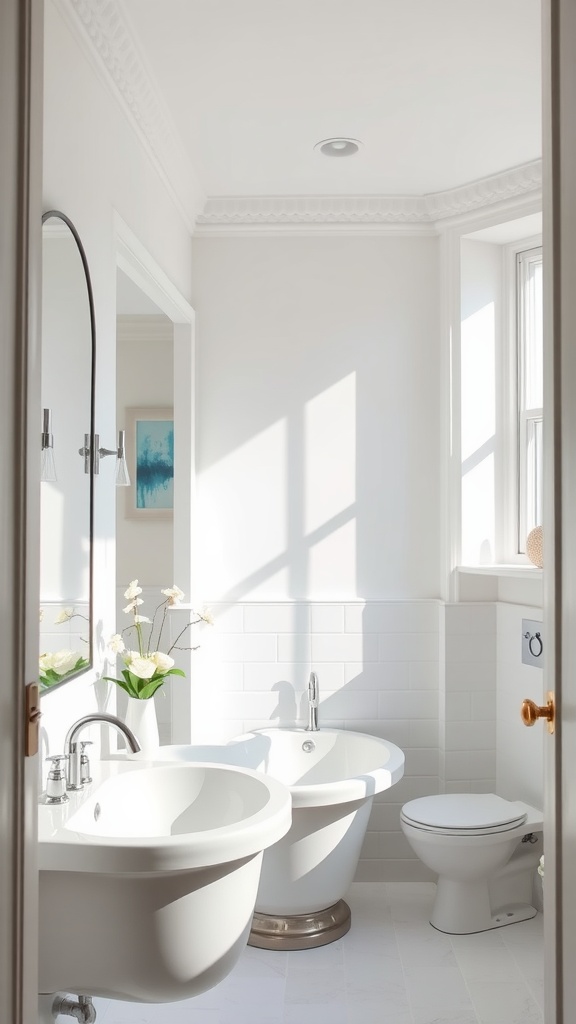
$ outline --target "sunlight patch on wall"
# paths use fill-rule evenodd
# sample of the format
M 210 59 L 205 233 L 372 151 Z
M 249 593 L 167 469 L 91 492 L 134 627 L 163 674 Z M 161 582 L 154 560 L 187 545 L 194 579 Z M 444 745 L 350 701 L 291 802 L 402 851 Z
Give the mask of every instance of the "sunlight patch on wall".
M 352 373 L 309 401 L 305 406 L 304 453 L 305 468 L 304 515 L 304 533 L 308 535 L 352 505 L 356 499 L 356 374 Z
M 268 581 L 280 568 L 276 563 L 285 557 L 288 538 L 287 529 L 288 505 L 287 426 L 286 420 L 279 420 L 235 449 L 199 476 L 198 484 L 199 506 L 202 512 L 198 545 L 201 581 L 212 598 L 245 585 L 250 589 L 242 591 L 245 595 L 252 593 L 261 581 L 258 577 L 260 571 Z M 230 529 L 231 509 L 235 526 L 234 530 Z
M 463 564 L 488 564 L 495 561 L 495 458 L 494 454 L 496 423 L 496 331 L 494 302 L 489 302 L 462 321 L 461 329 L 461 391 L 462 519 L 462 548 L 461 557 Z
M 461 327 L 461 375 L 462 427 L 461 440 L 463 461 L 469 458 L 495 433 L 496 398 L 495 389 L 495 305 L 491 302 L 480 309 L 463 321 Z
M 356 530 L 356 517 L 342 526 L 331 531 L 327 536 L 310 546 L 309 565 L 310 588 L 318 600 L 327 600 L 352 599 L 356 593 L 357 585 Z
M 477 565 L 490 564 L 495 561 L 494 472 L 494 455 L 490 454 L 476 466 L 463 476 L 462 485 L 462 564 L 467 565 Z

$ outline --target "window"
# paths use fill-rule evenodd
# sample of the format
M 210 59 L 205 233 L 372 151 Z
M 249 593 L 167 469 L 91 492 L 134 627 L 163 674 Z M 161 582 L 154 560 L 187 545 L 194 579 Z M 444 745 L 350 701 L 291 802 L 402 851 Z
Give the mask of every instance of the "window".
M 526 540 L 531 530 L 542 523 L 543 417 L 543 268 L 541 235 L 531 231 L 518 237 L 518 227 L 540 227 L 535 220 L 517 226 L 512 222 L 461 236 L 459 254 L 460 316 L 457 359 L 454 365 L 460 370 L 453 378 L 454 412 L 457 416 L 454 451 L 459 455 L 459 538 L 455 539 L 454 555 L 457 565 L 489 571 L 493 567 L 527 565 Z
M 527 536 L 534 527 L 542 523 L 543 411 L 543 314 L 542 249 L 538 247 L 518 252 L 516 258 L 516 351 L 517 373 L 517 461 L 518 468 L 517 521 L 517 553 L 525 553 Z

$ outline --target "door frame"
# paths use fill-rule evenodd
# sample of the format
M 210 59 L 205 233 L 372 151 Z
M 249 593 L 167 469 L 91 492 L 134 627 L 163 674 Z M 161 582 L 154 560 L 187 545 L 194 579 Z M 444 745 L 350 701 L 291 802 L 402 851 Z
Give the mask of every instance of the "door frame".
M 171 320 L 173 327 L 173 402 L 175 435 L 178 439 L 175 448 L 173 538 L 173 577 L 187 596 L 183 609 L 196 607 L 199 596 L 195 591 L 195 567 L 197 563 L 196 493 L 195 434 L 196 410 L 196 358 L 195 311 L 153 258 L 140 240 L 115 210 L 113 217 L 116 257 L 116 264 L 132 281 Z M 193 706 L 192 687 L 170 687 L 172 743 L 190 743 L 193 723 L 198 717 Z M 191 651 L 181 653 L 182 667 L 191 680 L 194 673 Z
M 37 629 L 26 629 L 26 623 L 36 622 L 38 585 L 37 537 L 39 494 L 38 424 L 40 367 L 39 360 L 40 259 L 43 24 L 41 0 L 2 0 L 0 7 L 0 92 L 2 96 L 0 166 L 3 229 L 0 238 L 3 272 L 0 317 L 4 369 L 0 405 L 1 436 L 14 439 L 14 445 L 0 448 L 2 479 L 2 553 L 0 637 L 3 653 L 3 671 L 0 675 L 0 774 L 3 796 L 0 805 L 0 1018 L 18 1024 L 34 1024 L 37 1014 L 37 888 L 36 843 L 37 758 L 24 758 L 23 685 L 37 676 Z M 576 6 L 572 0 L 543 0 L 544 184 L 544 243 L 548 256 L 547 310 L 546 318 L 549 420 L 546 435 L 548 474 L 545 544 L 545 623 L 549 639 L 546 677 L 556 692 L 558 719 L 554 742 L 547 744 L 545 923 L 546 949 L 546 1021 L 564 1024 L 564 1010 L 576 1002 L 576 972 L 563 967 L 576 962 L 576 886 L 564 866 L 576 862 L 576 788 L 561 783 L 576 776 L 576 662 L 574 619 L 576 612 L 576 447 L 561 442 L 576 435 L 576 286 L 576 136 L 572 119 L 576 106 Z
M 0 603 L 0 647 L 3 656 L 0 677 L 0 868 L 0 1019 L 18 1024 L 33 1024 L 37 1019 L 37 941 L 38 925 L 36 813 L 38 793 L 38 756 L 25 757 L 24 684 L 38 680 L 38 641 L 37 637 L 39 574 L 38 542 L 40 479 L 39 315 L 40 311 L 42 151 L 43 8 L 41 0 L 2 0 L 0 7 L 0 90 L 1 102 L 0 193 L 1 197 L 0 264 L 2 268 L 0 318 L 3 371 L 0 381 L 0 468 L 2 483 L 2 529 L 0 533 Z
M 576 109 L 576 6 L 572 0 L 543 0 L 543 126 L 545 294 L 545 407 L 549 410 L 545 425 L 546 473 L 544 530 L 545 626 L 547 636 L 546 689 L 555 691 L 556 727 L 554 742 L 546 744 L 545 777 L 545 836 L 546 864 L 544 892 L 546 1020 L 564 1024 L 576 1000 L 576 888 L 573 869 L 576 855 L 576 754 L 576 529 L 574 518 L 576 498 L 576 417 L 576 133 L 573 126 Z

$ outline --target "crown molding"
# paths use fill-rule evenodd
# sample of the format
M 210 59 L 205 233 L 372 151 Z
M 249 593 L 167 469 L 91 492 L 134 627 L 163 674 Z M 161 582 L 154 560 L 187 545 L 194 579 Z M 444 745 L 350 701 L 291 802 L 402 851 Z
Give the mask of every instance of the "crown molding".
M 542 191 L 542 160 L 538 159 L 528 163 L 453 189 L 428 195 L 426 199 L 430 219 L 436 222 L 448 219 L 463 217 L 477 211 L 503 203 L 509 204 L 518 199 L 528 197 L 537 197 Z
M 513 209 L 515 203 L 527 198 L 538 199 L 542 188 L 542 162 L 538 160 L 453 189 L 421 196 L 270 196 L 206 198 L 178 134 L 160 100 L 157 88 L 134 41 L 134 33 L 120 0 L 52 0 L 81 42 L 100 74 L 106 81 L 141 141 L 192 234 L 377 233 L 433 234 L 455 221 L 492 208 Z
M 498 204 L 510 204 L 519 199 L 536 197 L 542 190 L 542 165 L 540 159 L 524 165 L 457 188 L 423 196 L 285 196 L 208 198 L 203 210 L 197 217 L 196 234 L 222 233 L 223 229 L 238 231 L 304 227 L 309 228 L 347 228 L 414 230 L 430 233 L 446 221 L 465 217 Z
M 185 151 L 179 136 L 159 98 L 157 89 L 135 45 L 133 32 L 119 0 L 53 0 L 55 6 L 71 29 L 102 79 L 109 88 L 132 126 L 189 230 L 193 231 L 197 215 L 204 205 L 205 197 L 196 173 Z
M 197 217 L 197 225 L 280 225 L 303 224 L 307 225 L 348 224 L 356 225 L 371 224 L 419 224 L 428 221 L 425 198 L 420 197 L 357 196 L 273 196 L 208 198 L 202 212 Z

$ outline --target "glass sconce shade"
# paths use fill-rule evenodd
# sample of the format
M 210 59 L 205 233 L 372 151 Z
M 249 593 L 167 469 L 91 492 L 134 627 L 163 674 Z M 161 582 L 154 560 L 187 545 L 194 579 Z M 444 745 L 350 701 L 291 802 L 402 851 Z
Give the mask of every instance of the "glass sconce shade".
M 128 470 L 125 452 L 125 430 L 119 430 L 118 435 L 117 464 L 116 467 L 116 487 L 125 487 L 130 486 L 131 482 Z
M 41 455 L 41 482 L 57 482 L 57 477 L 54 458 L 53 449 L 52 447 L 43 448 Z

